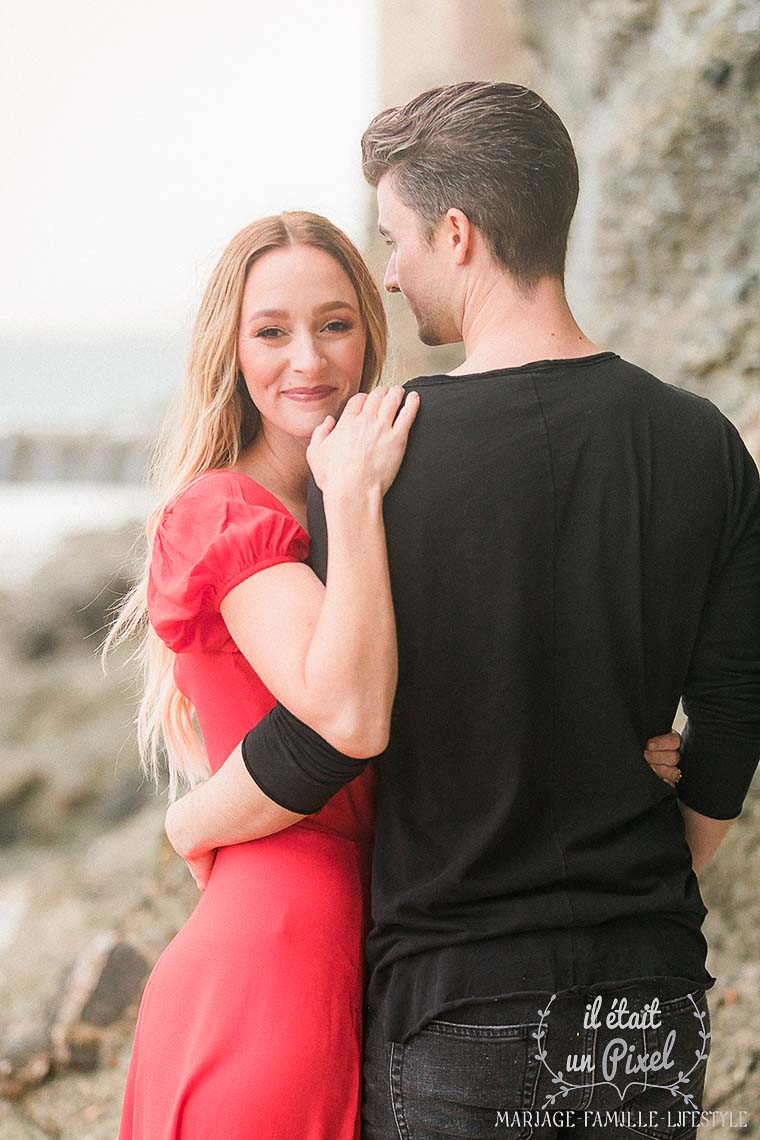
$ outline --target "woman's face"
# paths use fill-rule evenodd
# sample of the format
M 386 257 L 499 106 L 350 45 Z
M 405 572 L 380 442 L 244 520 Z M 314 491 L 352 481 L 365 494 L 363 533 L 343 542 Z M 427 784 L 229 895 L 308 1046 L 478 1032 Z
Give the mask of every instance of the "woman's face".
M 338 417 L 348 399 L 359 390 L 363 366 L 366 335 L 356 292 L 346 272 L 331 255 L 314 247 L 297 245 L 269 251 L 251 266 L 245 284 L 238 337 L 238 361 L 249 392 L 261 416 L 264 428 L 307 440 L 328 414 Z

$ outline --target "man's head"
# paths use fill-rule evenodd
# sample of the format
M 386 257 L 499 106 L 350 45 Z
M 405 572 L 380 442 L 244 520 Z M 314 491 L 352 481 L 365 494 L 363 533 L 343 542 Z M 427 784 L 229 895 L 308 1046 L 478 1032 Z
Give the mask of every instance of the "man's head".
M 388 109 L 374 118 L 362 137 L 363 171 L 370 184 L 377 187 L 381 231 L 393 247 L 384 283 L 389 291 L 403 291 L 417 319 L 420 337 L 429 345 L 460 340 L 463 276 L 477 251 L 512 279 L 516 287 L 527 294 L 545 276 L 563 279 L 568 233 L 578 194 L 578 171 L 572 143 L 559 117 L 537 94 L 523 87 L 505 83 L 468 82 L 426 91 L 402 107 Z

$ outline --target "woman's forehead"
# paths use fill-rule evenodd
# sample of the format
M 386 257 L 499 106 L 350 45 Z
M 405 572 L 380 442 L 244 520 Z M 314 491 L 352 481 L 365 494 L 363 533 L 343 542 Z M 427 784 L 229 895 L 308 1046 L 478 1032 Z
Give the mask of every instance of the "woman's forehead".
M 288 311 L 295 309 L 312 309 L 339 304 L 357 306 L 356 291 L 346 271 L 332 255 L 321 249 L 304 245 L 295 245 L 269 251 L 256 260 L 249 270 L 244 291 L 245 308 L 260 307 Z

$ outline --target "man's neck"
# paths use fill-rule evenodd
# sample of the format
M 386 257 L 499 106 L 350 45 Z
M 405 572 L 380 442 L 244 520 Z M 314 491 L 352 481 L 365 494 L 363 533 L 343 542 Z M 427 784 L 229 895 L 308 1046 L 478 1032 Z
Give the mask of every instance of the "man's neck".
M 463 375 L 520 366 L 537 360 L 578 358 L 603 351 L 581 331 L 570 310 L 561 281 L 555 278 L 543 278 L 527 298 L 508 279 L 499 274 L 486 281 L 481 280 L 465 299 L 462 328 L 466 356 L 462 365 L 452 371 L 451 375 Z

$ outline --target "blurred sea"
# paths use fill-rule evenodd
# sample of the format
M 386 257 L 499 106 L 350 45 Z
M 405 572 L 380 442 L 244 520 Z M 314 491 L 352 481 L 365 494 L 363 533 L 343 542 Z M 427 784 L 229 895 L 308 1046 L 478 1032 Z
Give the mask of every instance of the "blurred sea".
M 143 482 L 146 453 L 158 430 L 164 410 L 183 374 L 185 346 L 181 337 L 152 332 L 83 338 L 0 337 L 0 590 L 16 587 L 43 564 L 60 539 L 70 534 L 110 528 L 145 517 L 151 501 Z
M 71 534 L 113 529 L 132 521 L 140 521 L 147 517 L 151 502 L 149 490 L 138 485 L 86 483 L 0 483 L 0 589 L 12 589 L 20 585 L 42 567 L 61 539 Z
M 151 331 L 110 337 L 66 338 L 0 337 L 0 430 L 4 435 L 13 430 L 46 430 L 63 427 L 111 432 L 132 431 L 139 427 L 148 428 L 156 423 L 183 373 L 185 345 L 181 336 Z

